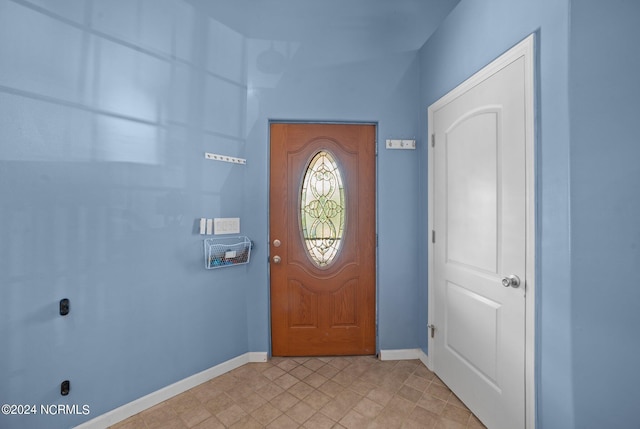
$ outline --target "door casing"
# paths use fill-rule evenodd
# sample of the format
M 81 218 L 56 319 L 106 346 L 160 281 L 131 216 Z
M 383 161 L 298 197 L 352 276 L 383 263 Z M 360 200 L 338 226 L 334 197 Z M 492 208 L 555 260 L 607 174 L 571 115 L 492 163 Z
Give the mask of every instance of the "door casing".
M 475 74 L 427 108 L 429 137 L 433 128 L 434 112 L 444 105 L 463 94 L 517 58 L 525 57 L 525 90 L 526 114 L 525 123 L 526 131 L 525 142 L 526 172 L 526 269 L 525 282 L 526 286 L 525 311 L 525 421 L 527 429 L 535 429 L 535 276 L 536 266 L 535 252 L 536 248 L 535 221 L 536 206 L 535 191 L 535 124 L 534 111 L 535 107 L 534 70 L 535 35 L 531 34 L 504 54 Z M 429 235 L 434 229 L 434 159 L 432 155 L 431 136 L 429 138 L 428 175 L 428 227 Z M 433 323 L 431 316 L 435 312 L 434 280 L 433 269 L 428 270 L 428 324 Z M 429 238 L 428 267 L 434 267 L 434 252 L 432 240 Z M 433 370 L 433 353 L 429 353 L 427 363 Z M 434 341 L 429 335 L 428 350 L 433 350 Z
M 268 130 L 268 135 L 267 142 L 270 147 L 271 137 L 270 133 L 271 125 L 280 123 L 287 124 L 325 124 L 330 125 L 334 124 L 345 125 L 372 125 L 375 129 L 375 199 L 375 228 L 376 236 L 375 259 L 375 345 L 376 356 L 380 354 L 379 343 L 379 304 L 378 300 L 379 292 L 379 257 L 377 243 L 377 239 L 379 226 L 378 221 L 379 217 L 378 194 L 378 121 L 338 121 L 304 120 L 270 119 L 267 124 Z M 268 331 L 269 351 L 269 356 L 272 356 L 271 319 L 271 298 L 269 292 L 268 309 L 269 327 Z M 271 213 L 268 213 L 267 220 L 267 248 L 270 249 L 271 238 L 269 225 Z M 271 153 L 269 148 L 267 160 L 267 178 L 271 177 L 270 164 L 271 166 Z M 267 281 L 269 291 L 271 287 L 271 263 L 268 264 Z M 267 188 L 267 201 L 269 202 L 271 197 L 268 185 Z M 269 253 L 269 262 L 271 256 Z

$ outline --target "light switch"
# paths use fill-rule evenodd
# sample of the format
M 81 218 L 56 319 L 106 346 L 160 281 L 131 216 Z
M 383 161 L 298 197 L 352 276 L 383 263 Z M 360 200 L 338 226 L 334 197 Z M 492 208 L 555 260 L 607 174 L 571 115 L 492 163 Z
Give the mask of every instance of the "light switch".
M 227 234 L 240 234 L 240 218 L 214 218 L 214 235 Z

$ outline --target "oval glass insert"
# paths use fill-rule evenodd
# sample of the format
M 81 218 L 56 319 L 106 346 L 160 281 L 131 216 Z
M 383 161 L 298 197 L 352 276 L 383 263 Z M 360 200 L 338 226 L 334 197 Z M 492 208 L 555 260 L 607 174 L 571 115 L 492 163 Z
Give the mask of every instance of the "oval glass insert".
M 319 152 L 312 158 L 306 170 L 302 181 L 300 205 L 300 219 L 302 236 L 308 255 L 315 265 L 321 268 L 326 267 L 332 263 L 340 250 L 345 224 L 345 193 L 340 169 L 331 153 L 323 150 Z

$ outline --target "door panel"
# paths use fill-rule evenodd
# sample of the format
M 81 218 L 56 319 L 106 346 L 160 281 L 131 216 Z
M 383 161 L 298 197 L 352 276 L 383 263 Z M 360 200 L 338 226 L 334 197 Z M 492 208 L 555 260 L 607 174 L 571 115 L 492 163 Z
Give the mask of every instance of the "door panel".
M 497 238 L 499 191 L 496 187 L 497 179 L 498 151 L 499 139 L 497 134 L 499 111 L 481 111 L 465 117 L 452 126 L 446 133 L 446 152 L 445 156 L 446 168 L 448 217 L 447 228 L 447 258 L 449 262 L 456 262 L 493 273 L 497 273 L 498 251 L 499 242 Z M 474 242 L 475 246 L 469 246 L 468 242 Z
M 525 341 L 526 215 L 526 132 L 525 61 L 520 57 L 505 65 L 498 71 L 467 89 L 463 94 L 433 110 L 432 129 L 437 143 L 431 153 L 433 160 L 433 226 L 438 235 L 433 248 L 433 282 L 435 302 L 432 320 L 438 331 L 432 344 L 434 370 L 461 400 L 491 429 L 516 429 L 525 427 Z M 524 282 L 519 288 L 502 286 L 502 278 L 512 274 L 517 275 Z
M 272 352 L 278 356 L 375 354 L 375 129 L 374 125 L 318 124 L 271 124 L 270 224 Z M 312 173 L 307 173 L 309 167 L 314 167 Z

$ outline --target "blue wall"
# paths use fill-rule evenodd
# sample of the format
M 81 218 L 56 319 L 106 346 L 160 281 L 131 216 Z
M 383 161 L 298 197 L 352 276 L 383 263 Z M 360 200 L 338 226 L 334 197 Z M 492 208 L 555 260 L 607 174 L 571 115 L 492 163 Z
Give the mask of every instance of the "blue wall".
M 420 244 L 415 238 L 418 222 L 417 204 L 418 174 L 418 157 L 415 151 L 388 151 L 383 148 L 386 138 L 417 138 L 421 119 L 419 112 L 419 64 L 416 51 L 425 41 L 419 35 L 424 29 L 388 26 L 397 12 L 395 5 L 384 1 L 378 3 L 386 5 L 388 13 L 371 17 L 371 22 L 364 24 L 349 17 L 361 14 L 357 3 L 326 2 L 315 12 L 319 19 L 304 22 L 309 26 L 302 31 L 286 29 L 296 25 L 298 13 L 305 16 L 317 6 L 292 3 L 292 8 L 278 11 L 275 25 L 249 18 L 237 24 L 239 28 L 246 27 L 248 52 L 247 141 L 248 166 L 245 187 L 245 222 L 248 233 L 258 244 L 255 253 L 257 262 L 249 268 L 248 294 L 249 344 L 251 350 L 267 350 L 269 346 L 269 295 L 267 255 L 268 247 L 268 121 L 329 121 L 370 122 L 378 124 L 378 226 L 379 240 L 378 263 L 378 348 L 383 349 L 417 348 L 418 344 L 418 316 L 420 303 L 415 300 L 418 290 L 418 251 Z M 417 21 L 427 28 L 433 28 L 458 1 L 439 2 L 426 13 L 418 15 Z M 234 22 L 234 11 L 218 7 L 214 10 Z M 330 27 L 324 26 L 322 17 L 327 14 L 333 16 Z M 407 39 L 414 40 L 415 50 L 407 50 Z
M 377 123 L 379 136 L 378 181 L 379 266 L 378 271 L 379 347 L 386 349 L 418 347 L 418 252 L 417 229 L 418 155 L 412 151 L 384 151 L 384 139 L 417 137 L 421 120 L 417 50 L 427 38 L 423 26 L 393 26 L 394 6 L 387 4 L 390 13 L 372 17 L 368 31 L 337 11 L 341 1 L 332 6 L 337 25 L 329 29 L 316 25 L 296 30 L 299 37 L 282 34 L 283 29 L 231 2 L 167 0 L 82 1 L 0 0 L 0 279 L 3 310 L 0 314 L 0 398 L 2 403 L 90 405 L 89 416 L 0 416 L 1 428 L 70 427 L 243 353 L 269 350 L 267 227 L 268 120 L 361 121 Z M 206 272 L 196 220 L 202 217 L 241 217 L 242 231 L 257 243 L 250 265 Z M 458 0 L 452 0 L 414 18 L 433 28 Z M 245 157 L 246 167 L 204 160 L 204 151 Z M 71 315 L 58 316 L 58 301 L 63 297 L 71 300 Z M 71 395 L 61 398 L 58 385 L 64 379 L 71 379 Z M 288 22 L 295 23 L 296 8 Z
M 640 142 L 637 123 L 640 112 L 640 58 L 638 51 L 640 20 L 640 2 L 625 0 L 609 1 L 584 0 L 573 2 L 571 10 L 570 57 L 571 190 L 572 278 L 575 290 L 572 298 L 573 350 L 576 428 L 627 427 L 637 426 L 638 407 L 640 403 L 638 359 L 640 355 L 640 336 L 636 328 L 640 325 L 640 291 L 636 270 L 640 265 Z
M 536 168 L 537 176 L 537 297 L 537 388 L 538 426 L 546 429 L 574 427 L 572 336 L 571 328 L 572 300 L 569 213 L 569 111 L 568 107 L 569 43 L 569 2 L 554 0 L 491 0 L 480 2 L 469 0 L 462 0 L 421 50 L 422 111 L 426 112 L 427 107 L 460 83 L 531 33 L 537 32 L 538 65 L 537 150 Z M 427 181 L 427 154 L 425 149 L 421 155 L 421 184 Z M 426 219 L 427 206 L 424 202 L 420 208 L 421 218 Z M 422 226 L 421 240 L 427 240 L 426 221 Z M 426 285 L 426 269 L 421 269 L 421 285 Z M 426 349 L 426 331 L 421 335 L 422 345 Z M 426 188 L 422 188 L 420 201 L 426 200 Z M 426 286 L 423 286 L 422 294 L 426 302 Z M 426 138 L 427 129 L 423 128 L 421 137 Z M 427 320 L 423 313 L 420 320 Z
M 246 168 L 204 160 L 205 151 L 245 156 L 246 77 L 244 37 L 180 1 L 0 1 L 0 281 L 2 297 L 0 316 L 0 402 L 22 404 L 88 404 L 89 416 L 0 416 L 0 428 L 69 427 L 248 351 L 247 269 L 241 266 L 213 272 L 204 270 L 202 242 L 194 227 L 197 217 L 243 216 Z M 72 311 L 67 317 L 58 316 L 58 300 L 69 297 Z M 71 395 L 60 397 L 60 382 L 71 379 Z
M 317 26 L 290 33 L 227 2 L 168 0 L 82 1 L 0 0 L 0 281 L 4 309 L 0 313 L 0 398 L 2 403 L 62 403 L 90 405 L 90 416 L 24 417 L 0 416 L 2 428 L 70 427 L 247 351 L 269 350 L 267 239 L 268 227 L 268 120 L 361 121 L 378 123 L 379 344 L 380 349 L 426 348 L 426 241 L 426 107 L 530 33 L 537 32 L 538 50 L 537 165 L 538 267 L 537 384 L 538 428 L 625 426 L 638 402 L 634 357 L 640 352 L 636 333 L 640 296 L 631 271 L 640 261 L 638 144 L 632 125 L 638 112 L 638 57 L 634 55 L 639 6 L 630 0 L 612 2 L 555 0 L 462 0 L 418 54 L 379 22 L 378 31 L 364 32 L 357 22 L 341 22 L 329 32 Z M 201 217 L 240 216 L 243 232 L 257 242 L 251 265 L 208 272 L 202 268 L 202 248 L 194 220 Z M 418 152 L 383 150 L 385 138 L 418 137 Z M 203 160 L 204 151 L 245 157 L 246 167 Z M 454 4 L 453 0 L 424 15 L 425 26 L 438 22 Z M 62 297 L 71 299 L 71 314 L 63 318 L 56 313 Z M 72 394 L 61 398 L 58 385 L 66 378 L 72 381 Z
M 635 125 L 640 108 L 639 61 L 637 54 L 637 29 L 640 22 L 640 4 L 632 1 L 528 1 L 493 0 L 482 2 L 463 0 L 421 50 L 422 110 L 533 31 L 537 37 L 537 218 L 537 319 L 536 348 L 537 428 L 574 428 L 629 427 L 637 422 L 638 384 L 640 378 L 636 363 L 640 345 L 635 327 L 640 323 L 640 297 L 633 270 L 640 262 L 640 196 L 638 192 L 640 148 Z M 421 184 L 428 180 L 426 150 L 421 155 Z M 426 283 L 427 270 L 420 271 L 421 284 Z M 421 218 L 426 218 L 427 205 L 420 206 Z M 426 349 L 426 335 L 421 334 L 421 346 Z M 426 301 L 426 287 L 419 292 Z M 421 187 L 420 193 L 426 198 L 426 187 Z M 428 238 L 424 227 L 420 236 Z M 426 321 L 426 313 L 418 317 Z

